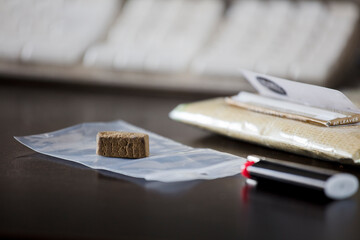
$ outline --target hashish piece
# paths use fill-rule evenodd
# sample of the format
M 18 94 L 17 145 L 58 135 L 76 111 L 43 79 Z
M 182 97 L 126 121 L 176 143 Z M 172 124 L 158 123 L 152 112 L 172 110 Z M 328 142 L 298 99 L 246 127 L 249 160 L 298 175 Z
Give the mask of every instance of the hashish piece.
M 106 131 L 104 132 L 99 132 L 97 135 L 97 147 L 96 154 L 107 157 L 132 158 L 131 159 L 149 157 L 149 138 L 148 134 L 127 132 L 111 131 Z

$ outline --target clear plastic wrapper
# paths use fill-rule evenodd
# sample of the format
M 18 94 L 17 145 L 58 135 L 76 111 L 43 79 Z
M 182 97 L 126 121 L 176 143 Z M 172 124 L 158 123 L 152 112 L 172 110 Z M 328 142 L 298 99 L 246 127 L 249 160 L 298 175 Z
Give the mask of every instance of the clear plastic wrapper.
M 192 148 L 134 126 L 123 121 L 115 121 L 113 122 L 84 123 L 56 131 L 37 135 L 19 137 L 15 137 L 19 142 L 39 153 L 82 164 L 93 169 L 104 170 L 133 177 L 165 182 L 171 182 L 201 179 L 213 179 L 239 174 L 241 165 L 245 162 L 245 159 L 229 154 L 209 149 Z M 96 134 L 100 131 L 123 131 L 148 133 L 150 142 L 150 156 L 145 158 L 137 159 L 110 158 L 96 155 Z
M 339 161 L 349 163 L 360 164 L 360 125 L 358 124 L 330 127 L 319 126 L 303 122 L 255 112 L 230 105 L 226 103 L 224 98 L 218 98 L 186 104 L 182 104 L 175 108 L 170 114 L 170 118 L 175 120 L 193 125 L 231 137 L 273 148 L 304 155 L 323 159 Z

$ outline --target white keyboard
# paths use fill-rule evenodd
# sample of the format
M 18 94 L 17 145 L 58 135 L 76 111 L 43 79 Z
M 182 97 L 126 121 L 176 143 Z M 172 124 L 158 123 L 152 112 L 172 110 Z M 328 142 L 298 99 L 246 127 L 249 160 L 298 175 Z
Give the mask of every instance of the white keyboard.
M 358 31 L 359 8 L 355 2 L 335 1 L 235 0 L 227 7 L 222 0 L 129 0 L 125 1 L 109 0 L 34 0 L 30 1 L 12 0 L 0 0 L 0 74 L 29 77 L 39 79 L 108 85 L 129 86 L 164 89 L 206 91 L 222 93 L 231 93 L 248 87 L 241 76 L 240 69 L 246 69 L 294 80 L 321 85 L 333 85 L 334 79 L 354 57 L 353 47 Z

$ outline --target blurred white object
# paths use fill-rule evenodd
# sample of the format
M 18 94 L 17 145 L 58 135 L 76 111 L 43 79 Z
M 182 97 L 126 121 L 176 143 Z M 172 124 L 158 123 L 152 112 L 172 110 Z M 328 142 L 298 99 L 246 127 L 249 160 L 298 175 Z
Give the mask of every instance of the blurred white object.
M 236 1 L 228 11 L 220 32 L 206 49 L 194 59 L 192 66 L 193 70 L 200 73 L 222 75 L 239 75 L 238 68 L 251 69 L 255 71 L 286 78 L 308 82 L 321 85 L 329 76 L 333 67 L 337 64 L 355 28 L 359 15 L 358 7 L 354 3 L 346 2 L 300 1 L 299 2 L 278 0 L 268 1 L 254 0 L 252 1 Z
M 43 0 L 22 1 L 18 0 L 0 0 L 0 73 L 28 76 L 49 77 L 59 80 L 88 82 L 126 86 L 181 89 L 235 93 L 242 88 L 249 87 L 243 79 L 239 69 L 246 69 L 293 80 L 328 86 L 343 79 L 334 77 L 355 57 L 355 39 L 359 32 L 359 8 L 357 4 L 343 1 L 235 0 L 226 5 L 222 0 L 58 0 L 51 1 Z
M 109 33 L 107 41 L 88 50 L 83 61 L 86 65 L 105 66 L 112 68 L 130 70 L 177 71 L 185 71 L 189 63 L 198 50 L 209 38 L 214 30 L 222 15 L 223 9 L 223 2 L 216 0 L 199 0 L 195 1 L 187 0 L 132 0 L 126 2 L 123 11 L 119 16 Z
M 30 62 L 60 64 L 73 64 L 79 61 L 82 57 L 85 50 L 106 32 L 106 28 L 110 24 L 120 8 L 119 1 L 113 0 L 98 1 L 96 0 L 58 0 L 54 1 L 40 0 L 31 1 L 11 0 L 1 0 L 0 5 L 0 58 L 16 60 L 20 60 L 24 62 Z

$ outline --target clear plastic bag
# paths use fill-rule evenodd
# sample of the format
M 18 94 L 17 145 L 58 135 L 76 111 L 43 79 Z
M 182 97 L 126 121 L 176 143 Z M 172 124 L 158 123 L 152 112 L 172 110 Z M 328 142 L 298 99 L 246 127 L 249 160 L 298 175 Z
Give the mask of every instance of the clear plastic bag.
M 56 131 L 37 135 L 19 137 L 15 137 L 19 142 L 39 153 L 79 163 L 94 169 L 105 170 L 133 177 L 141 178 L 165 182 L 171 182 L 201 179 L 213 179 L 239 174 L 241 165 L 246 161 L 243 158 L 209 149 L 202 149 L 192 148 L 134 126 L 123 121 L 115 121 L 113 122 L 84 123 Z M 139 132 L 148 133 L 150 141 L 150 157 L 139 159 L 110 158 L 96 155 L 96 134 L 100 131 L 122 131 Z

